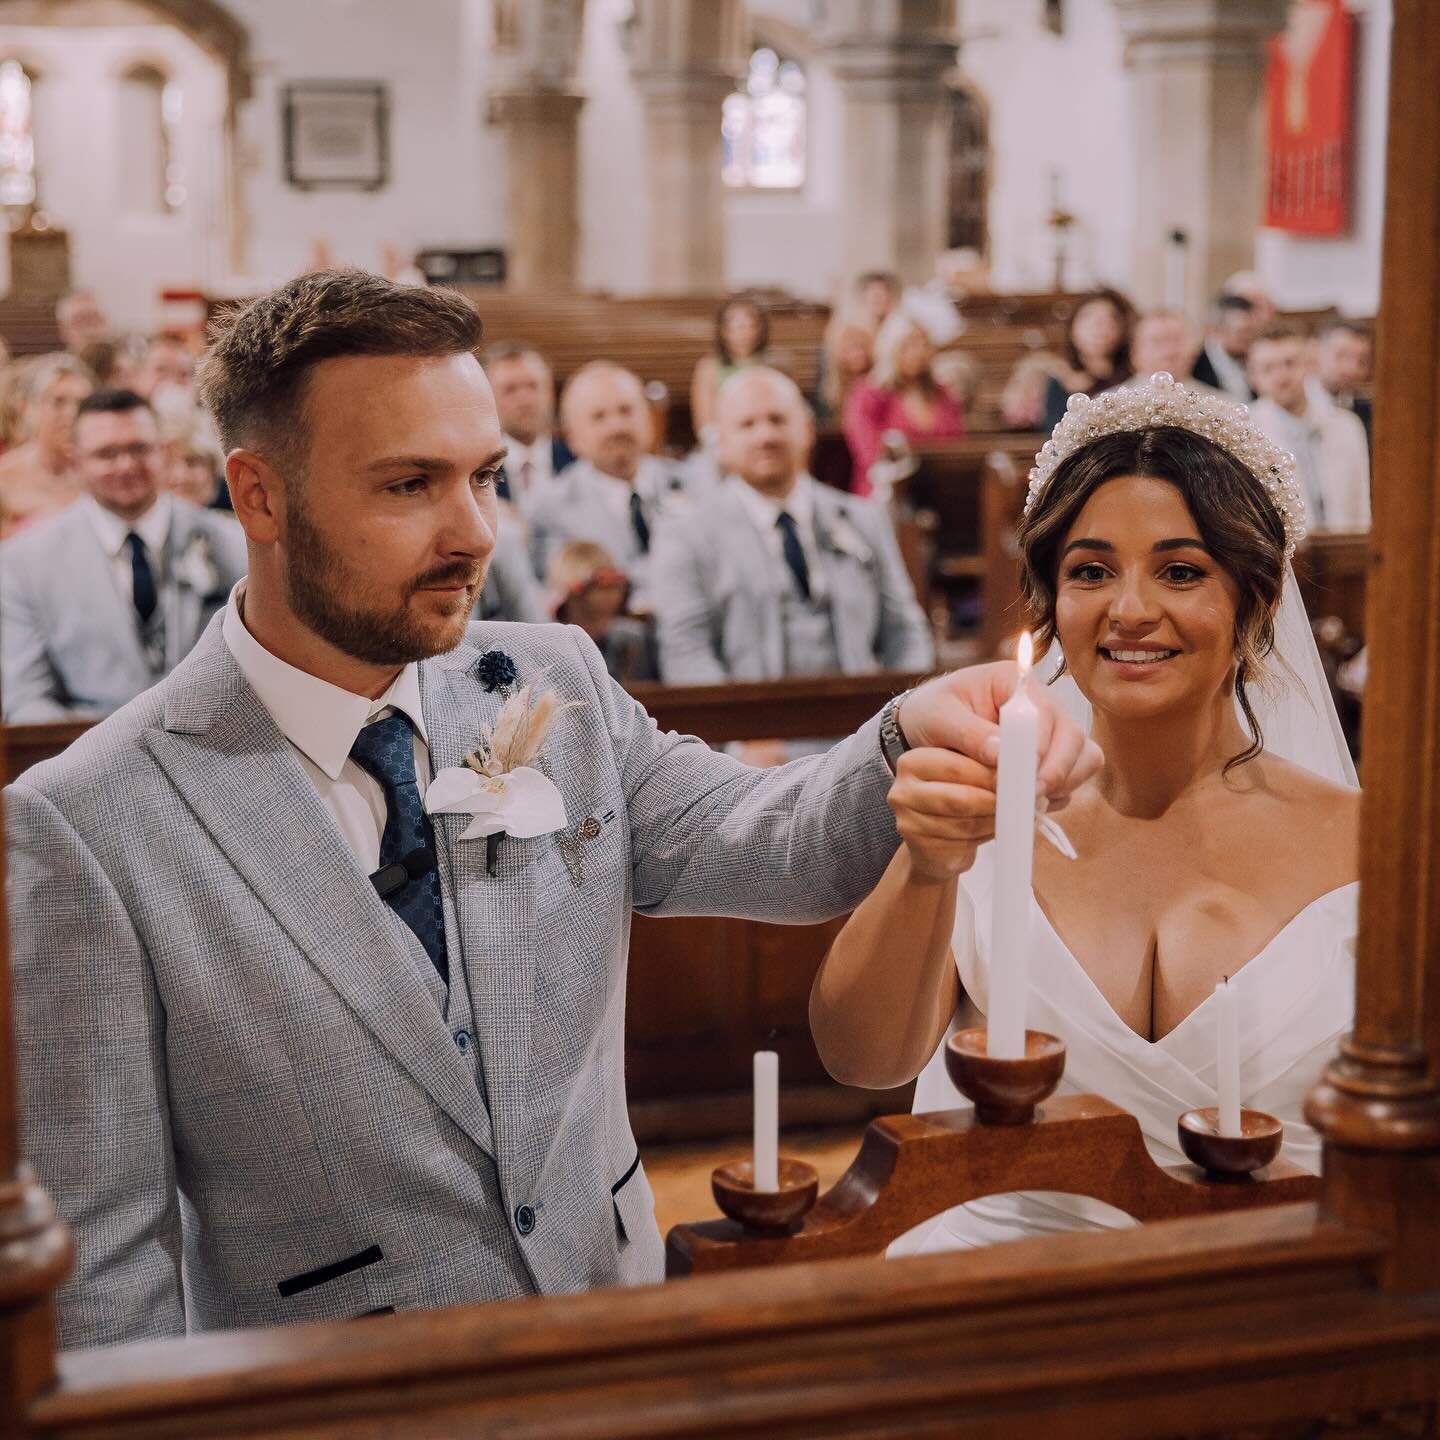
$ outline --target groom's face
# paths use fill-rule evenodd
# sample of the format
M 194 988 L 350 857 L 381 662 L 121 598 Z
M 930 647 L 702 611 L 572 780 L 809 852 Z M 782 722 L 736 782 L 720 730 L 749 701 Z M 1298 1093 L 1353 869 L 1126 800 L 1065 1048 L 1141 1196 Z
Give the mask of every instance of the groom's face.
M 494 546 L 498 512 L 493 482 L 504 453 L 493 394 L 477 360 L 469 354 L 437 358 L 351 356 L 320 362 L 310 374 L 305 403 L 307 455 L 303 474 L 287 478 L 281 543 L 291 608 L 301 622 L 344 653 L 372 664 L 402 664 L 452 649 L 463 637 Z

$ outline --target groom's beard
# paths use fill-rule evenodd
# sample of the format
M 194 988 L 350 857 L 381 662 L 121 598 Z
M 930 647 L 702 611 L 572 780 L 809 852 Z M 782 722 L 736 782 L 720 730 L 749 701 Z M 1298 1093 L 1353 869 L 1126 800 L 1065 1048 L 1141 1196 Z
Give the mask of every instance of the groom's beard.
M 298 619 L 333 647 L 361 662 L 377 665 L 402 665 L 453 650 L 464 637 L 484 575 L 484 568 L 459 562 L 428 571 L 408 583 L 400 600 L 389 604 L 371 599 L 372 583 L 331 547 L 311 521 L 306 507 L 296 496 L 289 505 L 286 568 L 290 607 Z M 460 582 L 468 586 L 465 600 L 453 618 L 419 617 L 410 609 L 409 599 L 422 588 Z

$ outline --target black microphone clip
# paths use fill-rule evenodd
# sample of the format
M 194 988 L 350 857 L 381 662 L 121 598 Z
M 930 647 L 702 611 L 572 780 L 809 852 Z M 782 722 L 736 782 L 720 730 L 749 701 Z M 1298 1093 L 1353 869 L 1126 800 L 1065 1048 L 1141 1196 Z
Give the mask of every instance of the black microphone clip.
M 409 883 L 436 868 L 436 856 L 433 848 L 428 846 L 414 849 L 397 861 L 376 871 L 369 877 L 380 898 L 387 901 Z

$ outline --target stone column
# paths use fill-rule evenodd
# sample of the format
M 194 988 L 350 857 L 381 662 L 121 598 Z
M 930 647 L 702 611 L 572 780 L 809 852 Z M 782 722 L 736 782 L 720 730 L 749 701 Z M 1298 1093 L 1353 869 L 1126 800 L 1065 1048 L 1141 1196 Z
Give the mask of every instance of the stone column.
M 507 255 L 507 286 L 518 291 L 563 291 L 576 289 L 579 271 L 579 226 L 578 119 L 583 100 L 575 83 L 581 40 L 584 0 L 496 0 L 494 12 L 497 77 L 489 98 L 487 121 L 504 129 L 507 145 L 509 240 Z
M 843 90 L 842 265 L 846 282 L 867 269 L 895 270 L 907 283 L 923 283 L 933 276 L 937 258 L 946 247 L 949 92 L 946 76 L 956 61 L 954 0 L 826 0 L 817 31 L 817 55 L 830 65 Z
M 663 294 L 719 294 L 726 288 L 726 247 L 721 129 L 723 102 L 745 70 L 748 51 L 743 0 L 638 0 L 632 34 L 632 74 L 645 108 L 650 211 L 650 274 L 653 291 Z
M 1203 316 L 1209 301 L 1229 274 L 1253 267 L 1255 238 L 1260 216 L 1263 147 L 1261 90 L 1266 60 L 1265 42 L 1284 28 L 1288 0 L 1113 0 L 1126 42 L 1126 64 L 1134 73 L 1137 214 L 1134 295 L 1142 306 L 1159 304 L 1164 297 L 1166 237 L 1176 229 L 1189 237 L 1185 308 L 1193 319 Z

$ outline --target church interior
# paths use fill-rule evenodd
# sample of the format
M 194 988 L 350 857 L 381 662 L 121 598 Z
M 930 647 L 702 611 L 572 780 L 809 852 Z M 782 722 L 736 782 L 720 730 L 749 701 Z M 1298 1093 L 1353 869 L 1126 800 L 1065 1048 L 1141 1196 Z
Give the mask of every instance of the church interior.
M 1322 1440 L 1440 1437 L 1440 276 L 1440 9 L 1430 0 L 251 0 L 0 0 L 0 770 L 13 846 L 15 789 L 76 755 L 238 608 L 250 525 L 207 353 L 254 300 L 298 280 L 362 272 L 473 306 L 504 444 L 491 557 L 473 620 L 583 630 L 614 685 L 669 731 L 766 771 L 835 747 L 937 673 L 1018 660 L 1045 623 L 1028 556 L 1046 441 L 1148 396 L 1152 427 L 1174 389 L 1283 456 L 1309 527 L 1285 552 L 1337 768 L 1359 823 L 1347 900 L 1356 918 L 1339 961 L 1345 1016 L 1308 1058 L 1282 1145 L 1248 1049 L 1241 1129 L 1225 1128 L 1226 1018 L 1186 1069 L 1153 1007 L 1114 1054 L 1115 1094 L 1077 1089 L 1086 1039 L 1024 1029 L 1014 1058 L 966 1050 L 959 1019 L 924 1074 L 847 1073 L 821 1035 L 821 984 L 851 913 L 792 924 L 743 913 L 625 914 L 622 1095 L 664 1248 L 664 1280 L 504 1291 L 507 1298 L 295 1311 L 300 1323 L 144 1332 L 70 1345 L 56 1319 L 76 1264 L 77 1216 L 25 1133 L 27 908 L 54 898 L 11 870 L 0 997 L 0 1434 L 23 1440 L 178 1437 L 1024 1437 Z M 1120 1217 L 932 1254 L 903 1240 L 943 1212 L 1010 1195 L 1077 1197 Z M 146 495 L 91 559 L 60 527 L 105 501 L 117 456 L 81 451 L 85 421 L 142 423 L 127 452 Z M 1319 944 L 1266 996 L 1293 1037 L 1323 986 Z M 553 883 L 578 891 L 612 814 L 579 825 Z M 1129 1070 L 1164 1064 L 1156 1124 L 1123 1099 Z M 151 1103 L 86 1078 L 106 1046 L 61 1067 L 121 1112 Z M 761 393 L 778 440 L 746 442 L 742 407 Z M 145 524 L 161 510 L 214 538 L 186 546 Z M 805 501 L 772 500 L 760 476 L 773 461 Z M 928 1104 L 936 1074 L 966 1101 Z M 1087 833 L 1078 804 L 1049 828 Z M 518 1206 L 521 1239 L 546 1215 Z M 197 1224 L 182 1182 L 175 1214 Z

